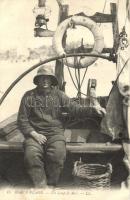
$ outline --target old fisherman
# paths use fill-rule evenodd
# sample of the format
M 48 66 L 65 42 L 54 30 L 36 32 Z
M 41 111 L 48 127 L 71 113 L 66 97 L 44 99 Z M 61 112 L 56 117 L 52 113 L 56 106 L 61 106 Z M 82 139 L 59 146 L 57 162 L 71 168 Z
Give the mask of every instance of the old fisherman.
M 18 118 L 18 124 L 19 128 L 25 136 L 24 149 L 24 160 L 26 169 L 29 176 L 34 186 L 39 188 L 44 187 L 48 185 L 56 186 L 58 182 L 64 163 L 66 156 L 66 147 L 65 143 L 64 130 L 62 122 L 61 117 L 63 111 L 71 114 L 69 115 L 83 117 L 92 115 L 100 116 L 104 115 L 105 110 L 101 107 L 83 107 L 70 99 L 66 94 L 59 90 L 54 86 L 58 86 L 58 81 L 53 72 L 51 66 L 46 66 L 42 65 L 38 70 L 37 74 L 34 78 L 33 81 L 36 86 L 36 88 L 26 92 L 21 100 L 21 104 L 19 109 Z

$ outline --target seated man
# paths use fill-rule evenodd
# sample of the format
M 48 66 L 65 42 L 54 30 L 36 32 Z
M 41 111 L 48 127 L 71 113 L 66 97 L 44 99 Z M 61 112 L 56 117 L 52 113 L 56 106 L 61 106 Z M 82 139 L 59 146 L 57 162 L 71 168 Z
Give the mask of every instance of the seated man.
M 42 66 L 38 70 L 37 74 L 34 78 L 33 82 L 37 86 L 36 88 L 26 92 L 22 99 L 18 115 L 18 124 L 19 128 L 25 136 L 24 151 L 24 158 L 26 170 L 30 177 L 35 187 L 45 187 L 47 184 L 55 186 L 58 182 L 61 171 L 63 167 L 66 155 L 66 148 L 65 143 L 64 130 L 62 122 L 61 117 L 63 110 L 69 112 L 73 116 L 83 117 L 86 116 L 93 116 L 93 115 L 102 117 L 105 112 L 103 108 L 99 106 L 97 107 L 83 107 L 75 102 L 72 102 L 70 98 L 65 95 L 62 91 L 60 91 L 53 86 L 58 86 L 58 82 L 51 68 L 52 67 Z

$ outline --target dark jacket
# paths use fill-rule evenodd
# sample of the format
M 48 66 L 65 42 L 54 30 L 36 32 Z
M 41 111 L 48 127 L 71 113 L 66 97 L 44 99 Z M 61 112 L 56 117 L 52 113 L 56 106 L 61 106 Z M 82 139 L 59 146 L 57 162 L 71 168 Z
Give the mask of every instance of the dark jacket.
M 29 133 L 34 130 L 42 134 L 44 134 L 49 140 L 51 137 L 55 137 L 55 140 L 65 140 L 64 135 L 64 130 L 62 122 L 61 117 L 62 112 L 69 112 L 72 116 L 83 117 L 89 115 L 89 116 L 95 113 L 96 114 L 95 110 L 91 108 L 87 107 L 83 107 L 75 102 L 74 102 L 67 96 L 61 91 L 57 89 L 52 89 L 50 93 L 47 95 L 42 94 L 44 93 L 39 92 L 38 88 L 36 88 L 27 92 L 26 92 L 21 101 L 21 103 L 18 114 L 18 125 L 25 137 L 29 137 Z

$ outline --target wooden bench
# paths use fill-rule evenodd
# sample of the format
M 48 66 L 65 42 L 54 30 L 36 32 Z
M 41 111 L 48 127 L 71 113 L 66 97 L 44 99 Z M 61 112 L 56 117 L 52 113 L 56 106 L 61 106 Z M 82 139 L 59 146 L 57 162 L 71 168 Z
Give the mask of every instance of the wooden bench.
M 122 149 L 122 145 L 118 144 L 106 143 L 72 143 L 70 142 L 66 144 L 66 148 L 68 152 L 75 153 L 102 153 L 113 152 L 118 151 Z M 7 142 L 1 141 L 0 144 L 0 152 L 23 152 L 23 143 L 21 142 Z

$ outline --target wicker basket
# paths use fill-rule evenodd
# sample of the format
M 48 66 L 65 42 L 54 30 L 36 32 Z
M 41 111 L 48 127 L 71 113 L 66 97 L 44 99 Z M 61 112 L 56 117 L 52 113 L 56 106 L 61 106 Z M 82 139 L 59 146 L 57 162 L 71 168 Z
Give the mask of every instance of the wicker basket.
M 74 165 L 73 173 L 74 179 L 74 184 L 78 186 L 83 186 L 91 188 L 109 188 L 110 186 L 111 180 L 112 168 L 111 164 L 108 163 L 107 165 L 95 164 L 90 164 L 84 163 L 80 161 L 76 161 Z

